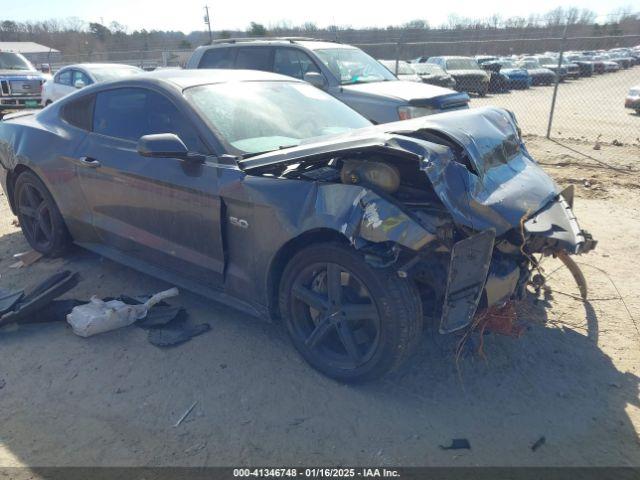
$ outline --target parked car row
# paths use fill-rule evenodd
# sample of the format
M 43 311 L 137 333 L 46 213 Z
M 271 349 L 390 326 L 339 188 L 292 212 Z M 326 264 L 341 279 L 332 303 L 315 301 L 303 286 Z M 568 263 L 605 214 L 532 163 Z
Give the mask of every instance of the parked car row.
M 475 57 L 453 56 L 436 56 L 416 58 L 409 63 L 404 61 L 380 60 L 383 64 L 393 72 L 397 70 L 404 78 L 416 81 L 431 82 L 429 78 L 416 77 L 417 71 L 431 65 L 439 67 L 444 74 L 448 74 L 456 81 L 451 86 L 455 89 L 484 96 L 488 93 L 499 93 L 515 89 L 525 89 L 531 86 L 552 85 L 557 80 L 561 81 L 618 71 L 623 68 L 629 68 L 640 63 L 640 48 L 619 48 L 606 51 L 565 51 L 561 61 L 557 52 L 548 52 L 532 55 L 514 55 L 507 57 L 480 55 Z
M 410 62 L 399 60 L 375 60 L 358 48 L 340 43 L 301 38 L 250 38 L 221 40 L 197 49 L 188 61 L 187 68 L 247 69 L 269 71 L 304 80 L 328 92 L 376 123 L 383 123 L 468 107 L 469 98 L 465 93 L 474 93 L 480 96 L 543 85 L 553 85 L 557 79 L 577 78 L 617 71 L 640 63 L 640 49 L 615 49 L 608 51 L 565 52 L 561 63 L 556 52 L 531 55 L 514 55 L 507 57 L 482 55 L 474 57 L 450 56 L 421 57 Z M 45 106 L 76 90 L 92 84 L 142 72 L 141 68 L 120 64 L 81 64 L 66 66 L 48 78 L 34 69 L 25 58 L 13 53 L 12 62 L 21 64 L 15 81 L 1 81 L 0 108 L 33 108 L 39 103 Z M 25 73 L 31 78 L 33 86 L 27 80 Z M 9 98 L 9 88 L 14 98 Z

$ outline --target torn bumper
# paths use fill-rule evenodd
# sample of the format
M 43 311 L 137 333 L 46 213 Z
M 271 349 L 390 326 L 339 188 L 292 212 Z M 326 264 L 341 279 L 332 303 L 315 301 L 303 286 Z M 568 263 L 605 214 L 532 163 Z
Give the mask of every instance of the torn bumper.
M 487 230 L 456 243 L 452 249 L 440 326 L 439 333 L 449 333 L 462 328 L 470 323 L 474 315 L 481 297 L 491 262 L 495 235 L 494 230 Z
M 452 250 L 439 330 L 440 334 L 450 333 L 463 328 L 470 324 L 482 299 L 488 307 L 502 305 L 521 293 L 529 278 L 529 270 L 519 265 L 515 258 L 500 254 L 494 250 L 495 234 L 491 229 L 456 243 Z
M 573 190 L 569 188 L 558 195 L 554 201 L 550 202 L 543 208 L 524 223 L 524 229 L 530 237 L 529 241 L 533 250 L 539 252 L 564 250 L 572 254 L 581 254 L 586 253 L 594 249 L 597 243 L 588 232 L 581 229 L 573 212 L 572 208 Z

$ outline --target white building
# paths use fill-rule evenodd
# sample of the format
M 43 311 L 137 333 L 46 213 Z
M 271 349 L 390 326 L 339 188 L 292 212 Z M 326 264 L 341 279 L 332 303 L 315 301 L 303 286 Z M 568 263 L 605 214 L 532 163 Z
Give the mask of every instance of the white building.
M 52 48 L 32 42 L 0 42 L 0 51 L 11 51 L 19 53 L 23 55 L 37 67 L 44 63 L 55 63 L 60 61 L 61 52 Z

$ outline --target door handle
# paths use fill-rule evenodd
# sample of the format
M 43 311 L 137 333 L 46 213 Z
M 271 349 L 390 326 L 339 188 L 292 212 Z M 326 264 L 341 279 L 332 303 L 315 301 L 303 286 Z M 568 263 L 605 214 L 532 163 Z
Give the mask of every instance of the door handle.
M 95 168 L 100 167 L 101 163 L 97 160 L 93 158 L 84 156 L 77 159 L 79 160 L 79 164 L 86 167 Z

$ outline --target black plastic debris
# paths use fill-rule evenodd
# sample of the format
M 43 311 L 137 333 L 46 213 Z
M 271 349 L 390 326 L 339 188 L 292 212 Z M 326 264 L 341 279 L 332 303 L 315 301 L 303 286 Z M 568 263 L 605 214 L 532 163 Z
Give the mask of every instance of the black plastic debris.
M 182 309 L 179 314 L 169 323 L 159 328 L 153 328 L 149 330 L 148 339 L 151 344 L 157 347 L 175 347 L 211 330 L 211 326 L 207 323 L 202 323 L 194 325 L 187 322 L 187 313 Z
M 41 282 L 26 289 L 23 295 L 6 311 L 0 316 L 0 326 L 15 322 L 31 322 L 38 321 L 37 317 L 46 318 L 47 314 L 42 313 L 44 308 L 49 306 L 58 297 L 62 295 L 77 285 L 79 278 L 77 273 L 69 271 L 63 271 L 52 275 Z M 57 318 L 59 315 L 53 315 L 53 317 Z
M 0 315 L 1 315 L 12 309 L 17 302 L 23 297 L 24 293 L 22 290 L 16 291 L 9 291 L 4 289 L 0 289 Z
M 471 448 L 470 442 L 466 439 L 464 438 L 461 438 L 457 439 L 452 439 L 451 445 L 447 446 L 440 445 L 440 448 L 444 450 L 453 450 L 466 449 L 470 450 Z
M 76 299 L 65 299 L 63 300 L 53 300 L 44 308 L 37 312 L 37 315 L 28 316 L 21 319 L 20 323 L 40 323 L 61 322 L 65 322 L 67 316 L 72 310 L 76 306 L 86 303 Z
M 141 328 L 148 329 L 163 326 L 174 320 L 174 319 L 185 310 L 181 307 L 166 305 L 157 305 L 150 309 L 145 317 L 137 321 L 136 325 Z
M 152 307 L 144 318 L 136 321 L 135 325 L 141 328 L 148 330 L 148 340 L 152 345 L 163 348 L 168 347 L 177 346 L 186 342 L 194 337 L 205 333 L 211 329 L 209 323 L 195 324 L 188 323 L 188 314 L 183 307 L 172 306 L 163 301 Z M 118 299 L 129 304 L 138 304 L 143 303 L 150 297 L 145 295 L 134 297 L 122 296 Z
M 535 451 L 545 444 L 546 440 L 545 436 L 541 436 L 531 447 L 531 451 Z

